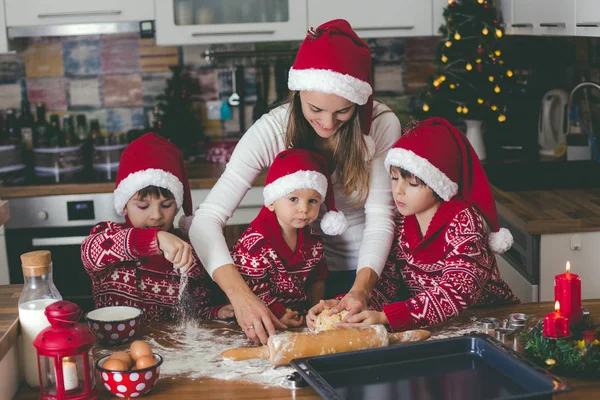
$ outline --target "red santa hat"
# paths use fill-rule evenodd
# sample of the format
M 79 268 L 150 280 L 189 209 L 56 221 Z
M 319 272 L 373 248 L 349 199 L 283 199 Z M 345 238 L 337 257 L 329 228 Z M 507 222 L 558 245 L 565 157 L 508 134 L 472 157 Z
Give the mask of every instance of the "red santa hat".
M 341 18 L 321 24 L 316 30 L 311 29 L 298 51 L 295 61 L 289 73 L 288 82 L 289 89 L 295 91 L 315 91 L 337 95 L 359 105 L 359 115 L 362 133 L 369 135 L 373 109 L 373 98 L 371 56 L 369 47 L 352 29 L 349 23 Z
M 444 200 L 447 201 L 458 195 L 468 203 L 475 206 L 482 213 L 492 232 L 490 236 L 490 246 L 495 253 L 504 253 L 512 246 L 513 240 L 511 233 L 505 228 L 500 228 L 499 222 L 494 200 L 489 182 L 481 164 L 473 148 L 464 134 L 458 130 L 449 122 L 440 118 L 433 118 L 421 122 L 413 129 L 404 134 L 389 151 L 385 160 L 386 169 L 394 166 L 404 169 L 419 178 Z
M 167 189 L 173 194 L 178 210 L 183 207 L 185 216 L 192 217 L 193 212 L 190 187 L 181 152 L 175 145 L 164 138 L 154 133 L 147 133 L 129 144 L 122 153 L 116 178 L 116 187 L 114 191 L 114 207 L 119 215 L 124 215 L 124 209 L 128 201 L 140 190 L 150 186 L 155 186 Z M 191 218 L 182 217 L 179 225 L 183 230 L 191 224 Z
M 328 235 L 339 235 L 347 229 L 348 225 L 344 214 L 336 209 L 332 185 L 326 162 L 323 157 L 316 153 L 305 149 L 291 149 L 283 151 L 276 156 L 268 171 L 263 192 L 265 206 L 271 205 L 274 201 L 300 189 L 313 189 L 320 194 L 328 211 L 323 216 L 321 222 L 321 230 Z

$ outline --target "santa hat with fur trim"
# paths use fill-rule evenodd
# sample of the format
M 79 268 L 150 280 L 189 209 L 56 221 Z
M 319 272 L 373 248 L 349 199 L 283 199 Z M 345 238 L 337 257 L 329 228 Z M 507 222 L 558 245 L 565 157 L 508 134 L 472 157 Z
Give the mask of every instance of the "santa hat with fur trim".
M 140 190 L 151 185 L 167 189 L 173 194 L 178 209 L 183 208 L 185 216 L 180 219 L 179 227 L 184 230 L 189 229 L 193 215 L 191 193 L 182 155 L 177 147 L 166 139 L 154 133 L 147 133 L 129 144 L 122 153 L 116 179 L 116 188 L 114 192 L 114 207 L 119 215 L 124 215 L 124 209 L 128 201 Z
M 321 196 L 328 211 L 324 215 L 321 221 L 321 230 L 328 235 L 339 235 L 347 229 L 348 225 L 344 214 L 336 209 L 331 180 L 327 165 L 323 157 L 316 153 L 302 149 L 292 149 L 283 151 L 276 156 L 268 171 L 263 192 L 264 206 L 269 206 L 276 200 L 300 189 L 312 189 L 318 192 Z
M 439 196 L 447 202 L 457 194 L 468 203 L 477 207 L 483 215 L 491 230 L 490 239 L 490 246 L 495 253 L 504 253 L 512 246 L 513 240 L 511 233 L 505 228 L 500 228 L 494 200 L 489 182 L 481 164 L 473 148 L 464 134 L 458 130 L 449 122 L 440 118 L 433 118 L 421 122 L 413 129 L 404 134 L 389 151 L 385 160 L 386 169 L 395 166 L 403 169 L 413 174 L 424 182 Z
M 294 64 L 289 72 L 288 83 L 289 89 L 295 91 L 315 91 L 337 95 L 359 105 L 359 117 L 363 134 L 369 135 L 373 109 L 373 98 L 371 56 L 369 47 L 352 29 L 349 23 L 341 18 L 326 22 L 315 29 L 311 29 L 298 51 Z

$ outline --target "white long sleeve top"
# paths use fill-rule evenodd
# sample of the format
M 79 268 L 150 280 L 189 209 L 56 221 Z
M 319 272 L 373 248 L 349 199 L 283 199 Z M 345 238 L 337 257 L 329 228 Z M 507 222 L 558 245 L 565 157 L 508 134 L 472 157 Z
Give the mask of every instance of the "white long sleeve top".
M 382 113 L 390 108 L 375 101 L 373 115 L 378 117 L 373 120 L 370 133 L 375 145 L 371 160 L 368 197 L 364 207 L 356 207 L 342 194 L 334 170 L 332 178 L 336 208 L 344 213 L 349 225 L 347 232 L 337 236 L 322 235 L 328 268 L 333 271 L 354 270 L 370 267 L 380 275 L 391 247 L 393 236 L 395 207 L 392 196 L 389 174 L 384 165 L 384 160 L 388 151 L 401 135 L 400 122 L 393 112 Z M 190 230 L 190 240 L 202 263 L 211 276 L 217 268 L 226 264 L 234 264 L 222 232 L 226 222 L 232 215 L 260 172 L 271 164 L 277 154 L 285 149 L 285 131 L 287 127 L 289 105 L 285 104 L 264 115 L 249 128 L 237 145 L 225 170 L 195 214 Z M 313 223 L 317 228 L 321 218 Z M 322 207 L 321 214 L 325 211 Z

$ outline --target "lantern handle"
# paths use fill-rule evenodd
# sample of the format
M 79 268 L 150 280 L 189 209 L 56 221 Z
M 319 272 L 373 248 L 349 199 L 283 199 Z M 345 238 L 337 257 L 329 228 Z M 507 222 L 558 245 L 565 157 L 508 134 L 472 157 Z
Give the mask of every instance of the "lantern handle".
M 83 313 L 81 309 L 79 309 L 75 320 L 68 319 L 64 319 L 59 317 L 54 317 L 53 319 L 58 322 L 66 324 L 76 324 L 81 318 Z

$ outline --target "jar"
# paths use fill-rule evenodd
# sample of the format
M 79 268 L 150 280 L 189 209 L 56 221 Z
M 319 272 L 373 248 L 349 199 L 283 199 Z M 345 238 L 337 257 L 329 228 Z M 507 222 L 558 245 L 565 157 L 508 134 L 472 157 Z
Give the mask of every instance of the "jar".
M 24 280 L 24 285 L 18 302 L 19 320 L 21 328 L 21 344 L 22 358 L 26 383 L 33 387 L 39 387 L 39 380 L 37 356 L 37 352 L 33 345 L 36 336 L 44 329 L 50 325 L 44 313 L 47 306 L 63 299 L 53 282 L 51 255 L 50 251 L 42 250 L 22 254 L 21 258 Z

